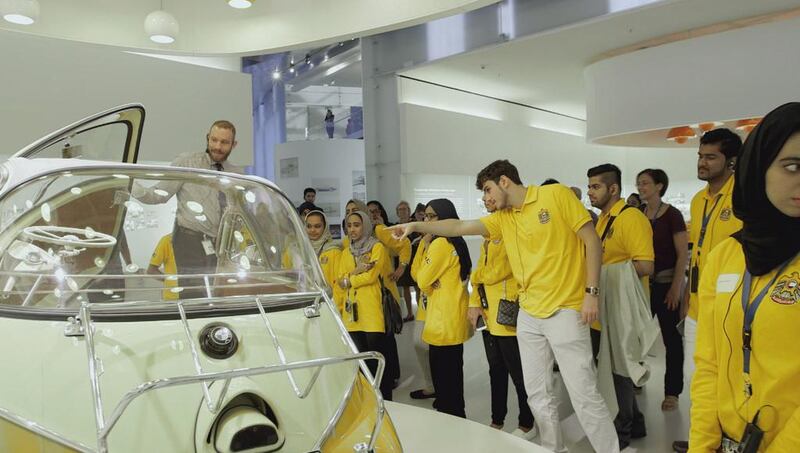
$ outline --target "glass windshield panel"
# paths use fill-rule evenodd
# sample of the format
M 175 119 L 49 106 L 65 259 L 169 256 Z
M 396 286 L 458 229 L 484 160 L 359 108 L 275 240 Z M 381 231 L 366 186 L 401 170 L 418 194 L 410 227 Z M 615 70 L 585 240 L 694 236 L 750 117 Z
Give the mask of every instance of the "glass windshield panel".
M 316 261 L 294 209 L 284 196 L 268 185 L 235 176 L 167 169 L 155 171 L 112 168 L 60 171 L 28 182 L 9 192 L 0 202 L 0 209 L 4 214 L 0 226 L 0 305 L 73 310 L 84 301 L 106 303 L 111 307 L 117 302 L 160 301 L 166 303 L 181 299 L 220 298 L 234 300 L 267 294 L 289 294 L 315 291 L 324 286 Z
M 72 159 L 76 158 L 112 162 L 136 163 L 138 150 L 145 113 L 143 107 L 136 105 L 127 105 L 94 115 L 53 133 L 39 140 L 17 153 L 14 157 Z
M 40 150 L 32 158 L 76 158 L 92 160 L 119 161 L 124 154 L 131 131 L 131 124 L 124 122 L 117 122 L 84 130 L 63 138 Z

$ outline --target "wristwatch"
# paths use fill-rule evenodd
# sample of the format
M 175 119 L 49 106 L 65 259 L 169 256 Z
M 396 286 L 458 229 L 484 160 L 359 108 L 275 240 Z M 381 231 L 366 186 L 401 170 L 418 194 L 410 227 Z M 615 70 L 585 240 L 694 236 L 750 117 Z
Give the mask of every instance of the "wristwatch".
M 600 295 L 600 291 L 599 287 L 590 286 L 585 288 L 585 293 L 594 296 L 598 296 Z

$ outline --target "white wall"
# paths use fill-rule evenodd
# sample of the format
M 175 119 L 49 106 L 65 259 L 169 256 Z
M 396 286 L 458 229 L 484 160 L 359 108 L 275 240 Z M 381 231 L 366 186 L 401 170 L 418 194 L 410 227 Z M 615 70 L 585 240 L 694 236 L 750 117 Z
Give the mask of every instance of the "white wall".
M 480 194 L 474 186 L 475 175 L 486 165 L 495 159 L 508 159 L 518 167 L 523 182 L 539 184 L 546 178 L 554 178 L 566 185 L 577 186 L 585 190 L 587 181 L 586 172 L 590 167 L 608 162 L 618 165 L 623 173 L 623 190 L 626 194 L 635 190 L 635 176 L 641 170 L 647 167 L 664 169 L 672 179 L 667 197 L 678 197 L 676 204 L 683 200 L 688 204 L 692 195 L 703 186 L 696 178 L 696 151 L 689 149 L 626 148 L 587 144 L 583 137 L 530 127 L 516 122 L 502 121 L 410 104 L 400 104 L 402 128 L 402 197 L 412 203 L 426 189 L 451 190 L 453 196 L 464 200 L 469 209 L 458 212 L 463 216 L 473 217 L 478 213 L 475 207 Z
M 295 141 L 277 145 L 275 153 L 275 182 L 290 198 L 297 207 L 303 200 L 303 190 L 307 187 L 317 187 L 316 205 L 324 209 L 331 225 L 341 223 L 345 205 L 354 195 L 353 174 L 362 175 L 365 170 L 364 149 L 363 140 L 341 139 L 325 139 L 323 140 Z M 294 172 L 286 167 L 287 160 L 297 158 L 296 177 Z M 365 194 L 366 185 L 356 186 L 356 191 Z M 337 190 L 319 190 L 320 188 Z
M 81 44 L 0 30 L 0 61 L 4 62 L 0 75 L 0 131 L 4 140 L 0 154 L 7 156 L 54 130 L 97 112 L 125 103 L 136 102 L 143 103 L 147 111 L 139 161 L 168 161 L 182 152 L 204 150 L 205 135 L 211 123 L 218 119 L 230 119 L 237 127 L 238 146 L 230 159 L 237 164 L 248 165 L 252 163 L 252 108 L 250 75 L 141 56 L 106 47 Z
M 800 69 L 800 18 L 796 18 L 752 26 L 651 47 L 599 61 L 587 67 L 584 72 L 587 90 L 587 135 L 593 141 L 603 140 L 608 143 L 626 134 L 710 121 L 723 121 L 762 116 L 779 105 L 797 99 L 800 94 L 797 74 Z

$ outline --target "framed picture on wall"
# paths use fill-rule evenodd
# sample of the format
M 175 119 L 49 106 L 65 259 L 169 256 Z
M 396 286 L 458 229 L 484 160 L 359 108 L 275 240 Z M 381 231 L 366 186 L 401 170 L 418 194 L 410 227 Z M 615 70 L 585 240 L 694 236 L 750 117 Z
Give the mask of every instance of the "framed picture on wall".
M 329 224 L 329 229 L 333 238 L 336 239 L 341 239 L 342 237 L 342 229 L 340 224 L 331 224 L 330 226 Z
M 299 177 L 299 158 L 297 157 L 290 158 L 280 159 L 279 166 L 280 164 L 280 174 L 281 178 L 292 178 Z

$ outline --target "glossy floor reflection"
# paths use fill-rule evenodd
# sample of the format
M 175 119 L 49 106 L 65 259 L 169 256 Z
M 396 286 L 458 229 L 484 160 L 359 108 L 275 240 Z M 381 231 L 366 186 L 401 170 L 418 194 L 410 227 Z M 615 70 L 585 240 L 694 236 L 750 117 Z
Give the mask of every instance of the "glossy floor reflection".
M 672 453 L 671 445 L 674 440 L 686 439 L 688 433 L 689 417 L 689 393 L 687 388 L 680 397 L 680 404 L 677 410 L 670 412 L 662 412 L 660 407 L 663 396 L 664 351 L 662 342 L 659 338 L 652 352 L 656 357 L 650 357 L 651 377 L 641 394 L 637 396 L 640 409 L 646 417 L 648 434 L 645 438 L 633 440 L 631 444 L 632 451 L 652 453 Z M 490 424 L 490 400 L 488 367 L 480 335 L 476 335 L 465 344 L 464 353 L 465 395 L 467 417 L 479 423 Z M 394 400 L 403 403 L 430 408 L 433 400 L 413 400 L 408 396 L 410 391 L 420 388 L 421 384 L 420 373 L 413 347 L 413 333 L 414 323 L 406 323 L 403 332 L 397 339 L 400 357 L 402 373 L 399 386 L 394 392 Z M 569 403 L 565 388 L 557 373 L 560 390 L 562 425 L 570 453 L 588 453 L 593 451 L 580 426 Z M 516 428 L 518 411 L 513 385 L 509 382 L 508 411 L 504 431 L 511 432 Z M 436 436 L 436 427 L 431 427 L 430 432 L 418 434 Z

